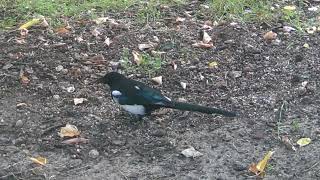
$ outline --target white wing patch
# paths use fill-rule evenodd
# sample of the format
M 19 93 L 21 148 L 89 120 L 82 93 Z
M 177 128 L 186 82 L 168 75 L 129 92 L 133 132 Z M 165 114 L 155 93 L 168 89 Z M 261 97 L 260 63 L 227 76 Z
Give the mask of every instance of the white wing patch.
M 168 97 L 164 96 L 168 101 L 173 101 Z
M 141 89 L 137 86 L 134 86 L 135 89 L 139 90 Z
M 117 90 L 113 90 L 115 91 L 112 91 L 112 96 L 121 96 L 123 94 L 119 91 Z

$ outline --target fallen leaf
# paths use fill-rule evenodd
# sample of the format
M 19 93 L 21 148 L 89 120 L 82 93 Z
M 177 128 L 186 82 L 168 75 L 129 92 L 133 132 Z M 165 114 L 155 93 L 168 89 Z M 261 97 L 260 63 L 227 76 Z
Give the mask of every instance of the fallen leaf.
M 62 143 L 67 144 L 75 144 L 84 143 L 88 143 L 89 140 L 88 139 L 79 137 L 80 138 L 74 138 L 62 141 Z
M 185 21 L 185 18 L 179 17 L 177 17 L 176 20 L 176 22 L 180 23 Z
M 143 51 L 149 49 L 154 48 L 156 44 L 152 43 L 147 43 L 149 44 L 138 44 L 138 46 L 139 50 Z
M 190 147 L 190 148 L 184 150 L 180 153 L 182 154 L 186 157 L 189 157 L 187 158 L 191 157 L 193 158 L 198 157 L 204 155 L 200 152 L 195 150 L 194 147 Z
M 296 10 L 296 6 L 292 5 L 287 6 L 283 7 L 284 10 L 292 11 Z
M 36 18 L 34 19 L 33 19 L 24 24 L 19 27 L 19 30 L 26 29 L 30 28 L 32 26 L 40 23 L 42 19 L 40 18 Z
M 210 42 L 211 42 L 212 39 L 211 38 L 205 30 L 203 33 L 203 42 L 207 44 Z
M 218 64 L 218 62 L 214 61 L 213 61 L 209 63 L 209 67 L 212 68 L 217 68 Z
M 49 27 L 49 25 L 45 18 L 43 18 L 41 24 L 39 24 L 43 27 Z
M 161 51 L 156 51 L 152 50 L 151 53 L 153 55 L 161 55 L 166 53 L 167 52 Z
M 74 39 L 79 43 L 83 41 L 83 39 L 82 35 L 79 36 Z
M 74 98 L 74 104 L 76 105 L 81 104 L 85 101 L 89 101 L 85 98 Z
M 100 32 L 99 32 L 97 28 L 94 28 L 91 32 L 92 35 L 96 37 L 97 37 L 102 33 Z
M 106 21 L 110 19 L 107 17 L 102 17 L 92 20 L 97 24 L 101 24 L 106 22 L 108 22 Z
M 311 143 L 311 139 L 309 138 L 302 138 L 298 140 L 297 143 L 300 147 L 306 146 L 307 145 Z
M 283 29 L 284 32 L 288 32 L 288 33 L 292 31 L 295 31 L 296 29 L 292 27 L 288 26 L 284 26 Z
M 162 76 L 160 76 L 152 78 L 152 81 L 160 85 L 162 84 Z
M 55 32 L 59 35 L 65 35 L 69 33 L 71 31 L 69 30 L 68 29 L 64 27 L 60 27 L 60 28 L 55 29 Z
M 262 177 L 265 175 L 265 169 L 267 164 L 271 157 L 274 152 L 275 151 L 269 151 L 264 157 L 258 164 L 252 163 L 249 168 L 249 172 L 250 171 Z
M 18 108 L 23 106 L 27 106 L 27 104 L 25 103 L 19 103 L 15 106 Z
M 90 58 L 89 62 L 90 61 L 89 65 L 90 64 L 96 64 L 97 65 L 106 64 L 106 62 L 107 62 L 102 54 L 99 54 L 95 56 Z
M 110 45 L 112 42 L 109 37 L 106 37 L 104 43 L 105 44 L 108 46 L 110 46 Z
M 140 65 L 142 62 L 142 57 L 141 56 L 137 51 L 133 50 L 132 53 L 134 62 L 138 65 Z
M 43 157 L 39 156 L 35 158 L 31 157 L 28 158 L 35 163 L 40 165 L 44 165 L 47 164 L 47 159 Z
M 310 27 L 306 28 L 306 32 L 309 34 L 313 34 L 317 31 L 317 27 L 313 26 L 314 27 Z
M 22 85 L 28 85 L 30 82 L 30 80 L 27 75 L 22 69 L 20 72 L 20 81 Z
M 20 29 L 20 35 L 23 37 L 21 38 L 25 38 L 28 34 L 28 29 Z
M 303 47 L 308 49 L 309 48 L 310 48 L 309 44 L 305 43 L 303 46 Z
M 270 31 L 266 33 L 263 35 L 263 37 L 267 42 L 271 42 L 271 41 L 276 39 L 277 35 L 278 34 L 272 31 Z
M 194 47 L 203 48 L 212 48 L 213 47 L 213 43 L 205 43 L 202 41 L 198 42 L 195 43 L 191 45 Z
M 66 124 L 66 126 L 61 128 L 59 133 L 58 133 L 60 137 L 73 137 L 78 136 L 80 135 L 80 131 L 78 130 L 76 126 L 70 124 Z

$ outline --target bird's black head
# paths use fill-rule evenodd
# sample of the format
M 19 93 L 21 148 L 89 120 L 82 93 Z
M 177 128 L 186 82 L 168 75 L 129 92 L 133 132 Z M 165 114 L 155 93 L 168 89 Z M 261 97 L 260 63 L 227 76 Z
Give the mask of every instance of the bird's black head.
M 98 80 L 99 83 L 108 84 L 110 86 L 116 82 L 117 82 L 125 77 L 119 73 L 115 72 L 110 72 L 108 73 L 103 77 L 99 79 Z

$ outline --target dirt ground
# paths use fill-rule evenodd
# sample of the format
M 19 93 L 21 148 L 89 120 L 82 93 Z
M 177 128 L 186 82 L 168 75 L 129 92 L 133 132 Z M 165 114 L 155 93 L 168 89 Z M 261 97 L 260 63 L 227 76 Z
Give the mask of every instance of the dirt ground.
M 267 168 L 265 179 L 320 179 L 320 131 L 319 127 L 320 91 L 319 34 L 285 33 L 279 25 L 275 30 L 278 34 L 277 39 L 268 44 L 263 38 L 263 34 L 275 27 L 262 24 L 223 23 L 206 32 L 213 38 L 215 48 L 206 49 L 193 47 L 192 43 L 199 40 L 199 31 L 207 18 L 205 13 L 201 14 L 198 4 L 191 4 L 184 7 L 174 7 L 161 9 L 163 17 L 143 25 L 135 19 L 135 9 L 104 15 L 116 20 L 121 26 L 113 26 L 108 23 L 96 24 L 90 21 L 69 20 L 71 31 L 65 35 L 54 33 L 49 29 L 39 27 L 30 29 L 24 44 L 19 41 L 20 31 L 1 31 L 0 36 L 0 168 L 0 179 L 174 179 L 256 179 L 254 175 L 248 172 L 249 164 L 259 162 L 269 150 L 275 151 Z M 239 116 L 235 118 L 172 110 L 160 110 L 138 123 L 114 104 L 109 95 L 108 87 L 95 83 L 95 79 L 112 70 L 117 69 L 134 79 L 147 83 L 160 90 L 166 95 L 175 99 L 183 98 L 190 102 L 237 111 Z M 154 42 L 154 35 L 160 39 L 155 51 L 164 51 L 163 60 L 165 64 L 151 76 L 163 75 L 163 85 L 154 85 L 147 74 L 133 68 L 127 69 L 117 65 L 122 56 L 123 48 L 134 50 L 140 52 L 137 44 Z M 68 123 L 75 125 L 81 132 L 81 137 L 87 138 L 90 142 L 73 145 L 63 144 L 57 132 Z M 286 146 L 279 138 L 288 137 L 294 143 L 303 136 L 313 139 L 311 143 L 294 151 Z M 191 146 L 204 155 L 192 158 L 183 157 L 181 151 Z M 47 157 L 48 162 L 44 167 L 33 164 L 28 157 L 39 156 Z M 176 17 L 185 17 L 184 10 L 198 12 L 180 23 L 176 23 Z M 87 101 L 79 105 L 74 105 L 73 98 L 86 98 Z M 31 81 L 23 84 L 19 77 L 22 72 Z M 109 47 L 104 43 L 106 35 L 113 41 Z M 207 65 L 215 60 L 219 66 L 212 68 Z M 176 71 L 170 65 L 173 61 L 178 65 Z M 180 81 L 188 83 L 184 90 L 180 85 Z M 91 33 L 95 28 L 100 34 L 95 36 Z M 310 48 L 303 47 L 306 42 Z M 102 55 L 105 61 L 101 61 Z

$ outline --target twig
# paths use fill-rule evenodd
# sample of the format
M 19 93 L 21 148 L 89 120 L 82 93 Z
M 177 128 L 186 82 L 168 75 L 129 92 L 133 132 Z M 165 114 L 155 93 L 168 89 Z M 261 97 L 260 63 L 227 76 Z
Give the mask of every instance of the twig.
M 277 131 L 278 139 L 281 140 L 280 133 L 280 127 L 279 127 L 283 117 L 284 106 L 285 106 L 286 101 L 283 101 L 283 102 L 280 108 L 279 113 L 279 118 L 277 124 Z
M 315 163 L 310 167 L 308 168 L 301 172 L 304 173 L 310 171 L 312 169 L 317 166 L 320 162 L 320 161 L 319 161 Z

